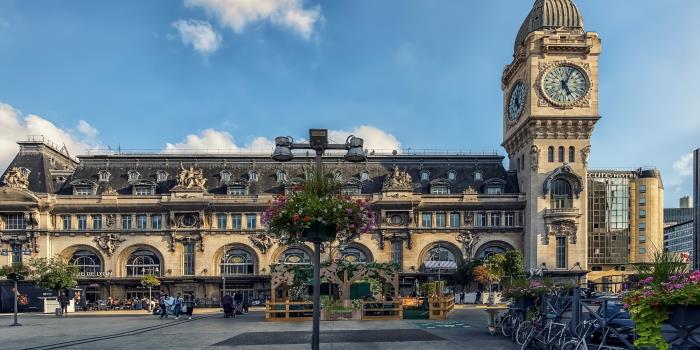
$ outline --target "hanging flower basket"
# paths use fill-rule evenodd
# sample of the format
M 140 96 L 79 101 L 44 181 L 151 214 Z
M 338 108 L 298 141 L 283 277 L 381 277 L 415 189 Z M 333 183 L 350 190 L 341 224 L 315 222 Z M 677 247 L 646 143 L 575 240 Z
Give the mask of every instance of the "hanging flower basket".
M 354 200 L 348 196 L 344 196 L 340 194 L 341 183 L 337 182 L 332 174 L 327 174 L 319 177 L 311 175 L 302 183 L 294 186 L 286 194 L 278 196 L 271 202 L 262 217 L 263 224 L 267 225 L 267 234 L 276 239 L 281 244 L 309 241 L 330 241 L 337 240 L 341 242 L 346 242 L 358 237 L 361 233 L 369 233 L 374 227 L 374 217 L 367 200 Z

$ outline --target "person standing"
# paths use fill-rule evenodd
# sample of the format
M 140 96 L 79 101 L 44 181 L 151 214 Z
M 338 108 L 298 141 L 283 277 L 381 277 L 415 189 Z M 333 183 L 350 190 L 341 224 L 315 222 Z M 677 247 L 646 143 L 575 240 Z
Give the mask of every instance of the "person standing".
M 166 293 L 162 292 L 159 298 L 160 317 L 161 319 L 165 317 L 166 318 L 168 317 L 167 312 L 166 303 L 167 297 L 168 297 Z
M 173 309 L 176 321 L 179 318 L 182 310 L 183 300 L 179 292 L 173 302 Z
M 461 291 L 459 297 L 459 302 L 460 304 L 464 304 L 465 302 L 465 292 L 463 291 Z
M 482 292 L 481 288 L 478 288 L 476 292 L 475 300 L 475 304 L 481 304 L 482 302 Z
M 196 305 L 195 299 L 193 295 L 189 294 L 190 295 L 186 295 L 185 302 L 186 309 L 186 313 L 190 321 L 192 318 L 193 311 Z
M 67 312 L 68 303 L 69 305 L 68 299 L 65 293 L 62 292 L 59 297 L 58 301 L 60 306 L 62 316 L 67 316 L 68 310 Z

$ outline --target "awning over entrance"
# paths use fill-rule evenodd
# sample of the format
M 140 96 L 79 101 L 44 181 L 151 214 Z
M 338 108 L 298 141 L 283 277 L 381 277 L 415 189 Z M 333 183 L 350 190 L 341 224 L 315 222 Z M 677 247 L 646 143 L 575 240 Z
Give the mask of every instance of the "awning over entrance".
M 425 261 L 424 266 L 428 269 L 445 269 L 443 270 L 457 269 L 457 265 L 456 262 L 452 261 Z

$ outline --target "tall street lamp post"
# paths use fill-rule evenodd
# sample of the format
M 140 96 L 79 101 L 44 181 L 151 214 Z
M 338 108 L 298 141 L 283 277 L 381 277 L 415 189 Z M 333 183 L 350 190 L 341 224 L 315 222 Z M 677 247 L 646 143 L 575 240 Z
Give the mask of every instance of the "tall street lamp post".
M 323 174 L 323 167 L 322 156 L 326 150 L 348 150 L 344 158 L 350 162 L 361 162 L 365 160 L 366 156 L 363 149 L 363 139 L 350 135 L 347 139 L 345 144 L 328 144 L 328 129 L 309 129 L 309 143 L 294 143 L 294 139 L 288 136 L 276 137 L 275 142 L 276 146 L 272 155 L 272 160 L 283 162 L 292 160 L 294 157 L 292 150 L 297 149 L 310 149 L 315 151 L 316 175 L 319 179 Z M 320 338 L 320 258 L 322 238 L 317 235 L 315 239 L 310 239 L 314 245 L 313 269 L 313 319 L 312 342 L 312 350 L 319 350 Z

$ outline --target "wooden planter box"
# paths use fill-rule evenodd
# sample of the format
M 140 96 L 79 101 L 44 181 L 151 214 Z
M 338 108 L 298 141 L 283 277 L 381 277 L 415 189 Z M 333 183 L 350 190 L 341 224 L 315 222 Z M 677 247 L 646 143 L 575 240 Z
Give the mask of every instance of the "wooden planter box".
M 322 309 L 321 314 L 321 320 L 326 321 L 332 321 L 355 320 L 361 320 L 361 311 L 354 309 L 351 311 L 334 311 Z
M 669 318 L 664 322 L 671 325 L 684 326 L 693 326 L 700 325 L 700 306 L 694 305 L 685 306 L 681 305 L 677 305 L 669 307 Z

